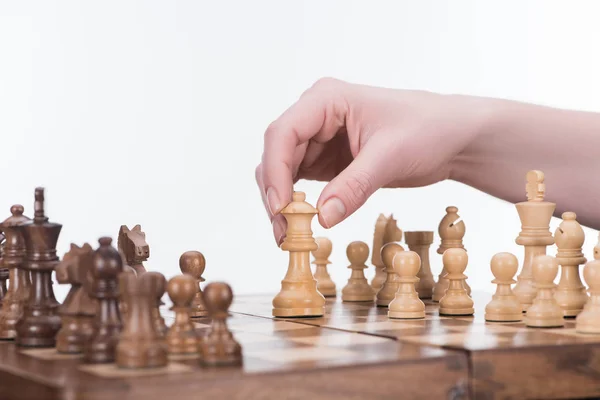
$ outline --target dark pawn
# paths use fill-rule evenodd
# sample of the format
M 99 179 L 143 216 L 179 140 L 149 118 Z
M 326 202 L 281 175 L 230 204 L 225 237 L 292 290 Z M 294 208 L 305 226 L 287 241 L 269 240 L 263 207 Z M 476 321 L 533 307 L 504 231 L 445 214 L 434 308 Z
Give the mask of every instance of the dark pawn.
M 145 272 L 138 277 L 129 273 L 122 273 L 119 278 L 119 285 L 121 293 L 125 295 L 128 311 L 124 326 L 116 351 L 116 365 L 121 368 L 154 368 L 168 365 L 168 354 L 167 345 L 163 334 L 159 332 L 156 325 L 153 311 L 156 307 L 156 298 L 164 294 L 166 286 L 166 280 L 163 275 L 157 272 Z
M 205 365 L 211 366 L 228 365 L 237 365 L 242 363 L 242 357 L 241 346 L 233 337 L 227 326 L 226 320 L 228 316 L 228 311 L 233 299 L 233 294 L 229 285 L 221 282 L 215 282 L 206 286 L 204 290 L 204 298 L 205 304 L 212 321 L 210 329 L 202 338 L 200 346 L 200 353 L 202 361 Z
M 123 265 L 121 255 L 112 245 L 112 238 L 103 236 L 99 241 L 99 248 L 94 252 L 91 270 L 91 279 L 89 290 L 90 296 L 97 299 L 97 307 L 93 325 L 93 331 L 91 339 L 87 344 L 84 351 L 84 361 L 88 363 L 109 363 L 114 362 L 116 348 L 122 325 L 118 304 L 119 293 L 118 278 L 119 274 L 123 272 Z
M 197 317 L 206 317 L 208 314 L 207 310 L 204 304 L 202 291 L 200 285 L 200 284 L 206 280 L 201 276 L 204 272 L 206 263 L 205 258 L 201 252 L 197 251 L 185 251 L 180 257 L 179 262 L 181 273 L 192 276 L 195 280 L 196 292 L 192 305 L 190 316 L 194 318 Z
M 12 206 L 10 210 L 12 215 L 0 224 L 0 228 L 5 236 L 5 241 L 3 251 L 3 266 L 9 269 L 9 276 L 10 284 L 2 305 L 2 309 L 0 312 L 0 339 L 13 339 L 17 336 L 16 329 L 16 325 L 23 315 L 25 304 L 28 300 L 31 284 L 29 271 L 23 269 L 26 258 L 26 248 L 23 236 L 18 226 L 30 220 L 31 219 L 23 215 L 24 210 L 23 206 L 18 204 Z
M 197 285 L 194 278 L 189 275 L 184 274 L 175 276 L 169 280 L 167 288 L 168 294 L 173 304 L 172 309 L 175 313 L 175 320 L 168 331 L 166 340 L 171 354 L 193 354 L 198 352 L 199 338 L 191 321 L 190 317 L 191 305 L 197 290 Z
M 57 313 L 58 303 L 55 298 L 52 286 L 51 276 L 57 264 L 59 259 L 56 253 L 56 245 L 62 228 L 61 224 L 49 222 L 44 212 L 44 188 L 35 188 L 34 219 L 18 226 L 23 235 L 27 253 L 24 268 L 30 271 L 32 283 L 30 295 L 25 305 L 23 317 L 16 325 L 17 336 L 16 341 L 17 345 L 29 347 L 55 347 L 55 337 L 61 326 L 61 321 Z

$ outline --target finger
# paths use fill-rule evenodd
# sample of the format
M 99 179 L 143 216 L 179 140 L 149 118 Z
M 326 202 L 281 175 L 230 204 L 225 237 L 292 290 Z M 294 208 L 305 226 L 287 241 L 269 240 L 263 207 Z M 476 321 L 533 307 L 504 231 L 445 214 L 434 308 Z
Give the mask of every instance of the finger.
M 277 214 L 291 199 L 294 176 L 296 169 L 294 157 L 296 149 L 299 145 L 307 143 L 311 139 L 325 142 L 331 139 L 344 124 L 347 105 L 342 96 L 344 82 L 325 80 L 316 84 L 310 89 L 291 107 L 269 126 L 264 136 L 264 150 L 262 160 L 262 179 L 269 207 L 272 214 Z
M 255 172 L 255 177 L 261 196 L 262 201 L 269 218 L 270 222 L 271 220 L 272 222 L 273 216 L 268 207 L 266 195 L 262 179 L 262 164 L 260 164 L 256 167 Z
M 319 221 L 323 227 L 330 228 L 336 225 L 353 213 L 366 202 L 371 195 L 390 180 L 392 167 L 384 141 L 379 144 L 370 141 L 357 155 L 355 159 L 325 187 L 317 203 L 319 211 Z

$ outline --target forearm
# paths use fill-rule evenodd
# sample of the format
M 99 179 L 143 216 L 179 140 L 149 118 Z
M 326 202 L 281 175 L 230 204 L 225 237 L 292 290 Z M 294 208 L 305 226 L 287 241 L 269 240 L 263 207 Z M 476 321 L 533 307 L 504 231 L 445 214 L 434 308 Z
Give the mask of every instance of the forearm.
M 542 170 L 545 174 L 547 193 L 546 200 L 557 203 L 556 216 L 567 210 L 577 212 L 579 223 L 596 229 L 600 229 L 600 208 L 596 204 L 596 199 L 600 198 L 600 186 L 595 175 L 600 172 L 600 113 L 565 110 L 501 100 L 481 100 L 485 102 L 479 123 L 478 132 L 471 143 L 457 157 L 453 164 L 451 178 L 500 198 L 514 203 L 526 200 L 525 189 L 525 173 L 532 169 Z

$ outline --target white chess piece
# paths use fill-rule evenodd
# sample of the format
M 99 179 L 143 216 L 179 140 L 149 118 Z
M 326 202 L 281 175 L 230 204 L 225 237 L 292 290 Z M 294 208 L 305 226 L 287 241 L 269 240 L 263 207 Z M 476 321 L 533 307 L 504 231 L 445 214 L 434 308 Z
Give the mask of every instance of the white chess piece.
M 518 259 L 511 253 L 504 252 L 493 255 L 490 263 L 492 272 L 495 278 L 492 282 L 497 284 L 497 289 L 492 299 L 485 308 L 485 319 L 488 321 L 506 322 L 513 321 L 520 321 L 523 319 L 522 312 L 522 305 L 516 296 L 512 291 L 511 284 L 515 283 L 514 277 L 518 269 Z
M 418 293 L 415 288 L 415 284 L 420 280 L 417 276 L 421 263 L 419 255 L 415 252 L 411 251 L 400 251 L 394 257 L 392 262 L 393 268 L 398 276 L 399 285 L 394 299 L 389 305 L 388 317 L 402 319 L 417 319 L 425 317 L 425 305 L 419 298 Z
M 588 291 L 591 296 L 584 307 L 583 311 L 576 317 L 576 331 L 582 333 L 600 334 L 600 259 L 596 259 L 589 262 L 583 267 L 583 274 L 585 281 L 589 287 Z

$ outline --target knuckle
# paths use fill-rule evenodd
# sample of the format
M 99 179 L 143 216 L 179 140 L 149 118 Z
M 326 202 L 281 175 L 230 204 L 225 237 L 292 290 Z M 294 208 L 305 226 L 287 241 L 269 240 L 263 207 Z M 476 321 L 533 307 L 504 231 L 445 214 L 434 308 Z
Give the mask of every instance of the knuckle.
M 313 84 L 312 88 L 319 90 L 328 90 L 337 86 L 340 82 L 339 80 L 331 77 L 323 77 L 319 79 Z
M 348 200 L 351 206 L 356 209 L 364 203 L 373 190 L 373 179 L 371 175 L 364 171 L 357 171 L 345 182 L 348 189 Z
M 271 122 L 268 126 L 265 132 L 265 141 L 269 141 L 270 140 L 277 135 L 280 130 L 280 123 L 278 120 Z

